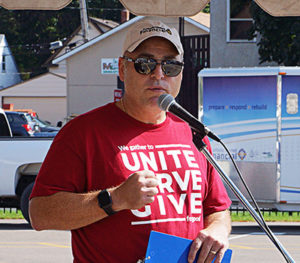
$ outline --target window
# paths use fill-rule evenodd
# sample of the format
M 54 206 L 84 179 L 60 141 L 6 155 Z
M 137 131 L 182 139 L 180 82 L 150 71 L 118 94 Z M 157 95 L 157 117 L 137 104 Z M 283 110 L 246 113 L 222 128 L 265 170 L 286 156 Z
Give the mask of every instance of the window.
M 2 72 L 6 72 L 6 55 L 2 55 Z
M 7 122 L 4 115 L 0 113 L 0 136 L 10 136 L 9 129 Z
M 26 122 L 26 118 L 22 115 L 14 114 L 6 113 L 7 117 L 8 120 L 10 124 L 15 125 L 20 125 L 28 123 Z
M 251 28 L 253 23 L 253 19 L 250 12 L 250 8 L 252 0 L 227 0 L 227 41 L 234 42 L 247 42 L 251 41 L 252 42 L 256 40 L 254 39 L 249 40 L 249 31 Z
M 298 112 L 298 94 L 294 93 L 289 93 L 288 95 L 287 93 L 286 102 L 286 110 L 288 114 L 297 114 Z

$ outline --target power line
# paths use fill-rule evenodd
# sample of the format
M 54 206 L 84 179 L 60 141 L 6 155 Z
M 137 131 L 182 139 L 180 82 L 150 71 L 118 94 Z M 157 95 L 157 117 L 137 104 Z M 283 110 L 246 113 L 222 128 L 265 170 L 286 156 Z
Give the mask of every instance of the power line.
M 35 72 L 14 72 L 16 73 L 12 72 L 0 72 L 0 75 L 25 75 L 38 73 L 41 71 L 37 71 Z
M 19 44 L 11 45 L 1 46 L 0 44 L 0 48 L 4 48 L 11 49 L 13 47 L 23 47 L 30 48 L 41 47 L 46 48 L 48 47 L 49 49 L 50 44 L 48 43 L 38 43 L 36 44 Z
M 0 45 L 0 49 L 3 48 L 7 48 L 5 49 L 11 50 L 11 49 L 16 47 L 18 48 L 22 48 L 30 50 L 36 48 L 49 49 L 51 45 L 52 42 L 48 43 L 40 43 L 24 44 L 20 44 L 4 45 Z M 73 42 L 65 46 L 67 47 L 71 44 L 76 44 L 83 42 L 83 40 L 81 39 L 78 40 Z M 67 38 L 62 38 L 64 39 L 57 39 L 63 42 L 67 40 Z M 79 34 L 78 35 L 79 37 Z
M 2 51 L 5 52 L 10 52 L 10 55 L 9 53 L 5 54 L 2 54 L 2 56 L 14 56 L 19 54 L 34 53 L 45 52 L 45 50 L 49 51 L 49 53 L 52 53 L 50 49 L 50 46 L 52 46 L 48 43 L 44 43 L 40 44 L 34 44 L 14 45 L 4 46 L 0 46 L 0 51 L 2 47 L 4 50 L 5 48 L 7 49 Z M 82 42 L 82 40 L 77 40 L 77 41 L 70 43 L 78 45 L 77 44 Z M 67 49 L 68 49 L 70 44 L 68 45 L 62 47 L 64 47 Z M 14 47 L 20 48 L 22 49 L 11 49 Z
M 87 7 L 87 10 L 103 10 L 107 11 L 105 10 L 110 11 L 120 11 L 124 9 L 125 8 L 101 8 L 93 7 L 91 8 Z M 74 9 L 77 10 L 75 9 L 80 9 L 80 7 L 66 7 L 63 9 L 72 9 L 70 10 Z
M 87 7 L 87 10 L 96 10 L 113 11 L 120 11 L 124 9 L 125 8 L 104 8 L 98 7 L 100 8 L 94 7 Z M 41 11 L 41 12 L 44 10 L 6 10 L 10 12 L 24 11 L 28 12 L 29 11 Z M 67 6 L 60 10 L 67 9 L 74 10 L 78 10 L 81 8 L 79 7 L 69 7 Z M 51 10 L 54 11 L 61 11 L 59 10 Z M 1 7 L 0 7 L 0 9 L 5 9 Z M 49 10 L 45 10 L 43 11 L 47 11 Z

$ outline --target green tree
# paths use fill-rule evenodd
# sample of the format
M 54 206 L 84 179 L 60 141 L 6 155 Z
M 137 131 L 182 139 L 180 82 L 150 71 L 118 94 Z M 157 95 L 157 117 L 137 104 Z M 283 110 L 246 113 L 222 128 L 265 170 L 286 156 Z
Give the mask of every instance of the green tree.
M 205 13 L 210 13 L 210 3 L 209 3 L 204 7 L 205 8 L 201 11 Z
M 24 80 L 44 72 L 48 69 L 42 68 L 43 63 L 51 56 L 51 52 L 49 46 L 51 42 L 68 38 L 80 24 L 80 12 L 78 0 L 73 0 L 69 5 L 61 10 L 54 11 L 30 10 L 7 10 L 0 7 L 0 34 L 5 34 L 6 38 L 14 56 L 23 80 Z M 118 0 L 87 0 L 88 14 L 90 16 L 118 21 L 120 20 L 120 12 L 123 7 Z
M 26 72 L 26 74 L 21 74 L 23 79 L 39 74 L 45 71 L 41 66 L 51 54 L 49 47 L 50 42 L 67 37 L 79 26 L 80 19 L 78 10 L 70 9 L 55 11 L 32 11 L 24 10 L 20 11 L 12 10 L 7 10 L 1 7 L 0 12 L 1 23 L 0 24 L 0 32 L 6 36 L 8 42 L 20 71 L 22 72 Z
M 120 22 L 121 18 L 121 11 L 124 7 L 123 6 L 119 0 L 86 0 L 86 2 L 88 10 L 88 15 L 94 17 L 112 20 L 118 22 Z
M 258 43 L 260 59 L 260 63 L 267 62 L 277 62 L 278 64 L 282 64 L 286 66 L 300 66 L 300 17 L 274 17 L 265 12 L 257 5 L 253 2 L 251 7 L 251 11 L 254 21 L 253 27 L 251 31 L 251 35 L 258 38 Z

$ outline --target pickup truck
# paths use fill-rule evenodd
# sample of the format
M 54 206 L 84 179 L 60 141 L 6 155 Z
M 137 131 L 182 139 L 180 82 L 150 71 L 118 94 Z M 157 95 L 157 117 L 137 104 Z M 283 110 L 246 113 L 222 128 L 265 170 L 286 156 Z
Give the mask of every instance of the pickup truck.
M 0 108 L 0 207 L 11 207 L 20 208 L 25 219 L 29 222 L 28 207 L 28 200 L 34 184 L 34 182 L 43 161 L 54 138 L 24 137 L 13 137 L 5 112 Z

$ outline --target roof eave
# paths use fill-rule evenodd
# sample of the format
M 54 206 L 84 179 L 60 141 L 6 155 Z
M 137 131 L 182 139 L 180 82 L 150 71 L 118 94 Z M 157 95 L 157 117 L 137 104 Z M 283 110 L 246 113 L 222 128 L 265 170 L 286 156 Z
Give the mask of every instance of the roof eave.
M 102 40 L 110 36 L 116 32 L 121 30 L 142 19 L 145 16 L 138 16 L 116 27 L 93 39 L 66 53 L 57 58 L 52 61 L 53 64 L 56 64 L 81 51 Z
M 197 22 L 194 20 L 188 17 L 185 17 L 184 20 L 203 30 L 207 32 L 208 33 L 210 33 L 210 28 L 205 26 L 202 24 L 198 22 Z

